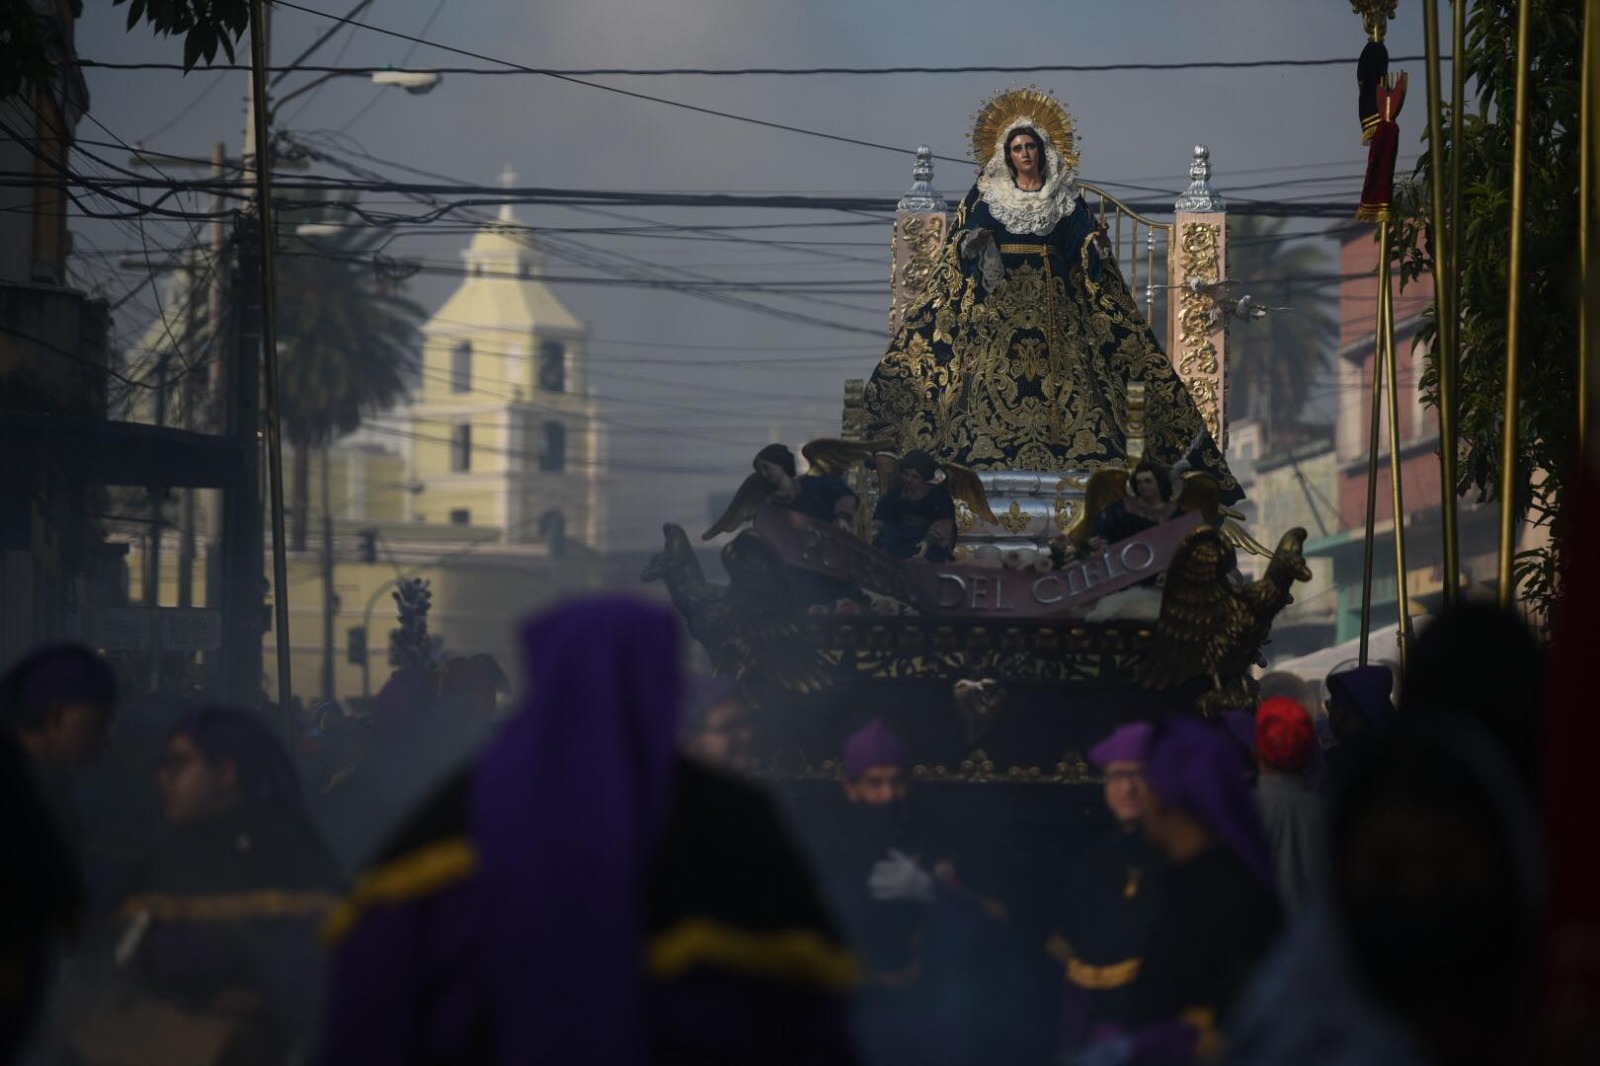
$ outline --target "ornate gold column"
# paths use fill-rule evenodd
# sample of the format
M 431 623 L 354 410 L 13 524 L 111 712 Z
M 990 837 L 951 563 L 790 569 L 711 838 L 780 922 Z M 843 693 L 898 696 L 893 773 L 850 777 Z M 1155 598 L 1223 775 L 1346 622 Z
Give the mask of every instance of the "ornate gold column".
M 931 183 L 933 171 L 931 147 L 919 146 L 913 172 L 913 183 L 898 204 L 892 241 L 892 299 L 890 313 L 890 336 L 899 330 L 907 305 L 923 290 L 945 240 L 950 220 L 946 203 Z
M 1188 189 L 1176 200 L 1173 245 L 1169 251 L 1169 336 L 1172 340 L 1169 353 L 1180 378 L 1186 383 L 1218 448 L 1226 452 L 1226 376 L 1227 316 L 1222 312 L 1221 296 L 1226 278 L 1227 227 L 1225 203 L 1209 183 L 1211 171 L 1208 147 L 1200 144 L 1194 147 Z

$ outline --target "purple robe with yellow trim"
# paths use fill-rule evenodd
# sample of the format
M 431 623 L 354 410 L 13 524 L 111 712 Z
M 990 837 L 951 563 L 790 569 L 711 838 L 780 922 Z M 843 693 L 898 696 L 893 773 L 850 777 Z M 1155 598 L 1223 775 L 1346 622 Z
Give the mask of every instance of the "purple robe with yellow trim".
M 425 807 L 366 876 L 328 928 L 335 945 L 333 987 L 320 1061 L 388 1064 L 573 1062 L 852 1062 L 841 995 L 854 979 L 854 962 L 833 930 L 771 804 L 751 788 L 684 761 L 674 750 L 681 694 L 677 621 L 665 609 L 622 599 L 570 603 L 530 623 L 522 632 L 535 694 L 475 764 Z

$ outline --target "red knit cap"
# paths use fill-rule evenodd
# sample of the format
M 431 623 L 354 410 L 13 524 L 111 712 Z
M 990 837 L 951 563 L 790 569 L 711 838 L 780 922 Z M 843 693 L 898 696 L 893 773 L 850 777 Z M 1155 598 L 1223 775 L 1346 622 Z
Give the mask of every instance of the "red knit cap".
M 1311 760 L 1316 742 L 1314 723 L 1310 715 L 1300 703 L 1287 696 L 1277 696 L 1262 702 L 1256 714 L 1257 747 L 1263 762 L 1269 769 L 1287 771 L 1303 769 Z

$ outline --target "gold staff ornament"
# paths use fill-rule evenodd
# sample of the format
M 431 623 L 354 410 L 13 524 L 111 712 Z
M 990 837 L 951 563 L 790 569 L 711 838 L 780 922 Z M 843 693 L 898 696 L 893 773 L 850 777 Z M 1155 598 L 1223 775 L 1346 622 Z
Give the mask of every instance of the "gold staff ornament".
M 1076 124 L 1067 108 L 1049 92 L 1031 87 L 1004 91 L 991 98 L 976 116 L 972 136 L 972 154 L 980 169 L 991 159 L 1004 136 L 1017 127 L 1030 126 L 1045 138 L 1060 156 L 1068 172 L 1076 174 L 1079 161 L 1079 148 L 1076 135 Z

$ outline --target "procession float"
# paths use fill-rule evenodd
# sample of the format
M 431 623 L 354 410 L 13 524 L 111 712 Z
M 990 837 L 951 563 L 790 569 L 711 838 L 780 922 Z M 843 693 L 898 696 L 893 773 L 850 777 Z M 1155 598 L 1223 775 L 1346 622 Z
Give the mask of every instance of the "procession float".
M 876 716 L 904 738 L 914 757 L 914 788 L 950 798 L 947 808 L 978 832 L 1029 825 L 1059 841 L 1099 803 L 1083 752 L 1121 722 L 1180 710 L 1205 715 L 1255 705 L 1251 671 L 1297 581 L 1309 580 L 1301 528 L 1258 543 L 1229 508 L 1243 495 L 1224 458 L 1227 345 L 1231 323 L 1263 313 L 1226 278 L 1226 207 L 1211 185 L 1209 152 L 1198 145 L 1171 222 L 1148 217 L 1076 176 L 1080 153 L 1071 113 L 1049 93 L 1022 88 L 995 95 L 977 116 L 971 142 L 977 180 L 953 211 L 932 187 L 931 151 L 919 149 L 912 187 L 898 205 L 891 244 L 893 289 L 886 349 L 868 378 L 846 381 L 839 436 L 807 443 L 797 458 L 780 444 L 763 449 L 730 508 L 702 537 L 732 536 L 721 549 L 727 582 L 708 580 L 694 550 L 694 533 L 670 524 L 644 579 L 662 581 L 717 672 L 735 678 L 755 718 L 763 773 L 793 790 L 837 780 L 842 738 Z M 1254 579 L 1240 573 L 1243 554 L 1260 556 Z

